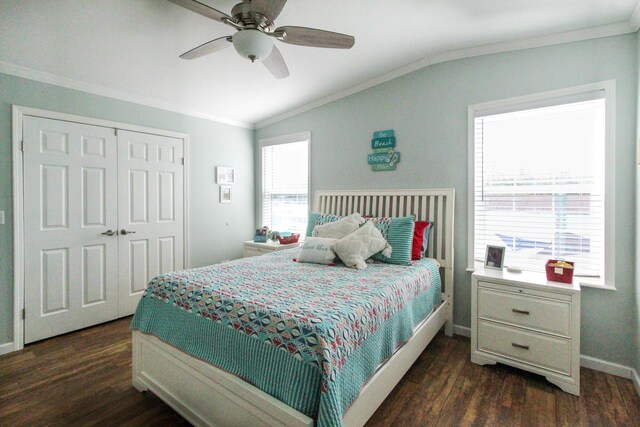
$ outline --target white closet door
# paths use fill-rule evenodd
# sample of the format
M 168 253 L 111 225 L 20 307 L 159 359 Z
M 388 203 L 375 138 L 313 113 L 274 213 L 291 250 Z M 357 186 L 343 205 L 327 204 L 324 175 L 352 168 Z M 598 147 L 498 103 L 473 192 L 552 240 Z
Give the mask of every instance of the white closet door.
M 114 129 L 25 116 L 23 124 L 24 158 L 25 298 L 25 344 L 113 319 L 118 315 L 118 252 L 117 235 L 107 235 L 108 230 L 117 230 L 117 160 L 116 139 Z
M 160 274 L 182 269 L 184 265 L 183 242 L 183 140 L 179 139 L 148 134 L 118 130 L 118 156 L 119 254 L 119 271 L 120 281 L 119 302 L 119 317 L 133 313 L 142 294 L 151 279 Z

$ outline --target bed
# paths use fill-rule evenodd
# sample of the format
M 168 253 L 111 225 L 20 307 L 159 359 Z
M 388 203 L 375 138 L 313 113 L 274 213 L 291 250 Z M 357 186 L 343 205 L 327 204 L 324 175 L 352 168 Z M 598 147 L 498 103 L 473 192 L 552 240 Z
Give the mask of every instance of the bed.
M 162 275 L 151 282 L 133 320 L 133 385 L 142 392 L 149 389 L 195 425 L 257 425 L 318 426 L 363 425 L 382 402 L 443 325 L 448 336 L 452 333 L 453 271 L 453 215 L 454 189 L 438 190 L 372 191 L 333 191 L 316 193 L 315 210 L 343 216 L 355 212 L 373 216 L 399 217 L 413 215 L 419 220 L 430 220 L 435 223 L 429 243 L 428 259 L 415 262 L 411 267 L 376 263 L 363 270 L 292 262 L 296 249 L 224 264 Z

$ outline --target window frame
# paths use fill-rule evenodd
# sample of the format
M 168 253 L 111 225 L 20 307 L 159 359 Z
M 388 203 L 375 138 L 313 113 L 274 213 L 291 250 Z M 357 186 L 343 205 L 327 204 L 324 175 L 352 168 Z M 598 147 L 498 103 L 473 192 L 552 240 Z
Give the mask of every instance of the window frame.
M 615 79 L 594 83 L 499 100 L 470 105 L 468 107 L 468 220 L 467 271 L 472 272 L 483 264 L 474 261 L 475 221 L 475 118 L 481 116 L 504 113 L 572 102 L 593 92 L 604 92 L 605 108 L 605 156 L 604 233 L 605 237 L 604 248 L 604 277 L 602 281 L 583 277 L 577 279 L 581 286 L 610 290 L 616 290 L 615 283 L 615 145 L 615 96 L 616 84 Z
M 257 205 L 256 228 L 262 227 L 263 207 L 263 182 L 262 177 L 263 173 L 262 166 L 262 148 L 268 146 L 280 145 L 290 143 L 307 141 L 308 178 L 307 182 L 308 200 L 308 213 L 312 210 L 312 203 L 311 196 L 312 192 L 311 185 L 311 131 L 306 131 L 297 133 L 280 136 L 259 139 L 257 146 L 258 150 L 257 157 L 257 184 L 256 192 L 258 195 L 257 199 L 259 202 Z M 304 236 L 300 235 L 300 241 L 304 241 Z

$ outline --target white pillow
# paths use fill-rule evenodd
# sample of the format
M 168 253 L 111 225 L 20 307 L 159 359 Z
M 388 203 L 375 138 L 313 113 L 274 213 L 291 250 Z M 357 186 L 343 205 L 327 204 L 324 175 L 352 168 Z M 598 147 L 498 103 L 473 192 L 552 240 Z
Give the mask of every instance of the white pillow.
M 298 262 L 322 264 L 331 264 L 334 262 L 336 255 L 330 246 L 337 241 L 337 239 L 329 238 L 307 237 L 302 245 L 300 252 L 297 259 Z
M 332 245 L 333 250 L 348 267 L 363 269 L 367 268 L 366 259 L 379 252 L 382 251 L 385 256 L 391 256 L 391 248 L 379 230 L 370 222 L 366 222 L 362 227 L 345 237 L 339 240 Z
M 358 213 L 354 213 L 337 221 L 325 224 L 315 226 L 312 233 L 313 237 L 331 238 L 340 239 L 350 234 L 358 229 L 360 225 L 364 223 L 365 219 Z

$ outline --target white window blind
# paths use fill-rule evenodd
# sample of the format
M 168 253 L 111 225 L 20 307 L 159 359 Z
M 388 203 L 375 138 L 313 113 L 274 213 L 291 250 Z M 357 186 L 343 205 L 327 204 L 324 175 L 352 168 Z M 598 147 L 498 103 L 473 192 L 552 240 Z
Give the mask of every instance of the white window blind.
M 308 140 L 303 141 L 262 146 L 261 152 L 262 164 L 262 225 L 268 226 L 272 230 L 283 232 L 285 231 L 300 233 L 303 237 L 306 230 L 308 211 Z
M 546 259 L 563 259 L 575 261 L 574 276 L 604 279 L 605 233 L 605 99 L 594 93 L 593 99 L 498 114 L 476 116 L 474 120 L 474 260 L 483 263 L 487 244 L 506 247 L 505 265 L 535 271 L 543 271 Z

